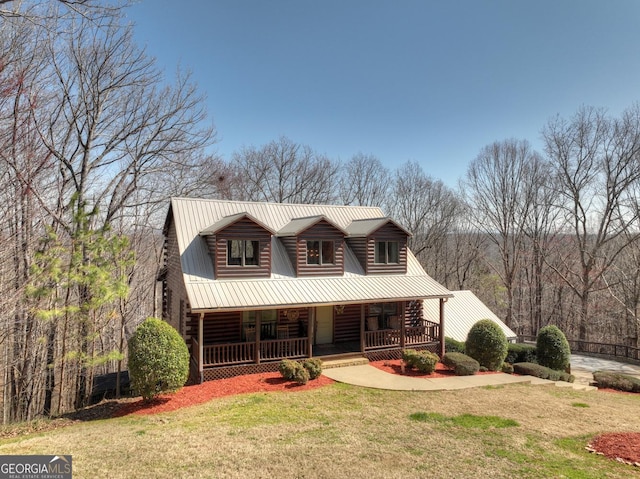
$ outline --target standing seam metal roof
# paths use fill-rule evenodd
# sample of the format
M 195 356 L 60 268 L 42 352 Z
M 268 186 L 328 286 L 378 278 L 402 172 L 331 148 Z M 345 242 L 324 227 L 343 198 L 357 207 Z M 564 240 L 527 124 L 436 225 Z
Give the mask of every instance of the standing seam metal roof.
M 293 267 L 279 238 L 272 236 L 272 273 L 269 279 L 215 279 L 213 265 L 206 242 L 198 233 L 229 216 L 246 213 L 273 231 L 278 231 L 290 223 L 293 218 L 323 217 L 343 230 L 354 220 L 384 217 L 380 208 L 326 205 L 304 205 L 177 198 L 171 198 L 171 212 L 175 222 L 182 269 L 189 302 L 192 310 L 255 309 L 284 306 L 318 305 L 393 300 L 451 297 L 451 293 L 425 273 L 416 258 L 408 251 L 407 274 L 365 275 L 362 267 L 349 247 L 345 243 L 345 276 L 296 278 Z

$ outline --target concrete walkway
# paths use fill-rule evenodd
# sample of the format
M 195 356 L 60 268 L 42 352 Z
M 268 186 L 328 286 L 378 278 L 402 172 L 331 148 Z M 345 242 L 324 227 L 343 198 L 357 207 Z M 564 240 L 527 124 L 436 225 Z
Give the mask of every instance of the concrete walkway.
M 425 391 L 452 390 L 517 383 L 530 383 L 532 378 L 528 376 L 515 376 L 501 373 L 488 375 L 464 376 L 456 376 L 444 378 L 435 378 L 431 379 L 405 376 L 388 373 L 370 365 L 357 365 L 322 370 L 324 375 L 336 381 L 359 386 L 378 389 L 412 391 Z
M 367 364 L 330 368 L 323 371 L 324 375 L 336 381 L 358 386 L 390 390 L 419 391 L 454 390 L 485 386 L 495 386 L 518 383 L 543 384 L 554 384 L 560 387 L 572 387 L 576 389 L 589 390 L 596 389 L 589 386 L 594 371 L 603 370 L 619 372 L 640 377 L 640 366 L 603 359 L 576 355 L 571 356 L 572 373 L 577 377 L 574 384 L 559 381 L 555 382 L 530 376 L 516 376 L 502 373 L 486 375 L 466 376 L 455 376 L 444 378 L 428 378 L 411 377 L 388 373 Z

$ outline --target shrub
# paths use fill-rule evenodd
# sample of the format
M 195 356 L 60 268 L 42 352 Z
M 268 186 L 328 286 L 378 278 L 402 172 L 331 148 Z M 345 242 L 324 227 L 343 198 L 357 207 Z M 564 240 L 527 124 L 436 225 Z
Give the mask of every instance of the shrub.
M 536 377 L 553 381 L 564 381 L 573 383 L 576 377 L 563 371 L 556 370 L 534 363 L 517 363 L 513 365 L 514 372 L 518 374 L 535 376 Z
M 492 371 L 499 370 L 507 354 L 507 340 L 505 335 L 501 328 L 494 322 L 488 319 L 483 319 L 474 324 L 468 334 L 465 346 L 465 354 L 477 360 L 481 365 Z
M 566 370 L 570 364 L 570 347 L 563 332 L 556 326 L 551 325 L 541 328 L 537 337 L 536 347 L 537 353 L 537 359 L 539 364 L 555 370 Z
M 309 379 L 314 380 L 320 376 L 322 372 L 322 360 L 315 358 L 311 358 L 313 359 L 308 359 L 303 362 L 302 366 L 308 371 L 309 375 Z
M 454 339 L 449 337 L 445 337 L 445 352 L 454 352 L 465 353 L 465 343 Z
M 298 369 L 303 367 L 296 361 L 285 359 L 284 358 L 279 365 L 278 369 L 283 378 L 287 380 L 294 380 L 295 374 Z
M 442 357 L 442 363 L 446 366 L 453 369 L 455 374 L 458 376 L 474 375 L 480 368 L 478 361 L 462 353 L 453 352 L 447 353 Z
M 508 374 L 513 374 L 514 370 L 514 369 L 513 365 L 507 362 L 504 362 L 502 366 L 502 372 Z
M 138 327 L 128 342 L 128 349 L 129 357 L 128 364 L 132 388 L 146 400 L 152 399 L 160 393 L 176 391 L 182 387 L 188 379 L 189 369 L 189 351 L 184 341 L 177 331 L 169 324 L 157 318 L 148 318 Z
M 594 380 L 599 388 L 609 388 L 629 392 L 640 392 L 640 379 L 635 377 L 619 373 L 599 371 L 595 371 L 593 375 Z
M 531 344 L 515 343 L 508 343 L 508 352 L 504 362 L 511 363 L 509 364 L 524 362 L 537 362 L 536 351 L 536 346 Z
M 423 373 L 430 374 L 435 371 L 436 365 L 439 359 L 437 355 L 429 351 L 417 351 L 410 349 L 403 350 L 403 360 L 409 368 L 415 368 Z
M 310 377 L 309 371 L 303 367 L 298 363 L 299 367 L 296 370 L 294 374 L 293 380 L 297 383 L 301 385 L 305 384 L 309 381 Z

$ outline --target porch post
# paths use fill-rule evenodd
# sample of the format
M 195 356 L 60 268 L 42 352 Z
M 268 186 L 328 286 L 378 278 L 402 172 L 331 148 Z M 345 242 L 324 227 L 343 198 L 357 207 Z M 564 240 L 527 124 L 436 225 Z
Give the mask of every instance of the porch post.
M 361 352 L 365 352 L 366 347 L 365 328 L 365 304 L 361 304 L 361 317 L 360 332 Z
M 316 316 L 316 308 L 311 306 L 308 310 L 308 323 L 307 330 L 308 328 L 307 335 L 308 344 L 307 351 L 307 355 L 310 359 L 313 354 L 313 334 L 315 326 Z
M 261 347 L 260 349 L 261 333 L 261 311 L 256 311 L 255 332 L 254 359 L 256 364 L 260 364 L 260 353 Z
M 198 320 L 198 353 L 197 351 L 198 357 L 198 366 L 199 370 L 200 382 L 201 384 L 203 381 L 203 362 L 204 357 L 203 344 L 203 323 L 204 313 L 200 313 Z
M 406 342 L 406 316 L 405 318 L 406 312 L 406 301 L 402 301 L 400 309 L 400 322 L 401 330 L 400 328 L 401 333 L 400 338 L 400 347 L 404 350 Z
M 445 352 L 445 335 L 444 331 L 445 327 L 445 320 L 444 305 L 447 299 L 445 298 L 439 298 L 439 323 L 440 321 L 439 330 L 440 352 L 440 357 L 444 356 Z

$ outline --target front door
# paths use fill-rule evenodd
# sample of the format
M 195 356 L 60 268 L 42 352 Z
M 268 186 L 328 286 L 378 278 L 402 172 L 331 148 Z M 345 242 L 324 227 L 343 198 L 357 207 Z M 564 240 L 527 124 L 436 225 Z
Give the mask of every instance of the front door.
M 319 345 L 322 344 L 329 344 L 333 342 L 333 307 L 331 306 L 316 307 L 316 322 L 317 326 L 316 333 L 315 344 Z

